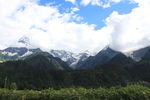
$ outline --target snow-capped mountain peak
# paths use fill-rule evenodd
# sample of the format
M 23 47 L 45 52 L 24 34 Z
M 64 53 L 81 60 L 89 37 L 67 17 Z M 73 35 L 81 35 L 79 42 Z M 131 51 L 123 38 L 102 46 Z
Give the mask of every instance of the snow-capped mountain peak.
M 73 66 L 80 61 L 82 61 L 86 59 L 90 56 L 90 52 L 88 51 L 89 52 L 77 53 L 73 53 L 69 51 L 61 50 L 50 50 L 49 53 L 55 57 L 57 57 L 63 60 L 64 61 L 71 67 Z
M 41 50 L 39 48 L 35 49 L 30 49 L 23 47 L 9 47 L 3 50 L 1 50 L 1 54 L 11 57 L 17 58 L 21 58 L 32 54 L 37 52 L 41 52 Z
M 25 36 L 24 36 L 19 39 L 18 40 L 16 44 L 12 45 L 9 47 L 3 50 L 1 50 L 0 54 L 2 54 L 2 55 L 7 57 L 4 58 L 9 58 L 16 59 L 28 56 L 37 52 L 41 52 L 43 50 L 38 49 L 32 45 L 31 46 L 30 38 Z M 92 55 L 92 53 L 87 50 L 85 52 L 79 53 L 74 53 L 69 51 L 61 50 L 57 50 L 51 49 L 49 52 L 52 56 L 57 57 L 66 62 L 70 67 L 75 66 L 75 64 L 79 63 L 78 62 L 86 60 L 88 57 Z

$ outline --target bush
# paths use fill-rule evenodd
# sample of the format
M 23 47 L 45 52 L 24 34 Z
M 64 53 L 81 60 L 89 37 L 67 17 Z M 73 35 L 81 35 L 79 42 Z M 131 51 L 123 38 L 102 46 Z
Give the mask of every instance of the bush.
M 138 85 L 130 85 L 132 86 L 125 87 L 121 87 L 103 88 L 92 89 L 78 88 L 66 88 L 58 90 L 50 89 L 43 90 L 39 91 L 33 90 L 16 90 L 16 91 L 5 89 L 0 89 L 0 100 L 150 100 L 150 88 Z

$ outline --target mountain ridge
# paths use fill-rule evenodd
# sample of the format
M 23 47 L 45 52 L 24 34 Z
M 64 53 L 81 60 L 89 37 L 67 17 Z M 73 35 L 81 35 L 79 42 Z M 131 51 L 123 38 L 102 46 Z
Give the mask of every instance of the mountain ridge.
M 78 69 L 83 69 L 95 67 L 96 65 L 101 64 L 101 65 L 107 62 L 114 56 L 120 52 L 114 50 L 109 47 L 106 48 L 101 50 L 97 55 L 93 56 L 91 56 L 80 64 L 78 67 Z

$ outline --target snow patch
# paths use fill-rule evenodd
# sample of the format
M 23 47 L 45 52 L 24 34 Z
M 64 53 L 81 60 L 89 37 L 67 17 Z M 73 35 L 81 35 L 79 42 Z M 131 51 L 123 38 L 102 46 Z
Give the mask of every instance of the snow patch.
M 23 57 L 28 56 L 34 53 L 30 51 L 28 51 L 23 55 L 19 57 Z
M 17 53 L 13 53 L 4 51 L 4 52 L 1 53 L 4 55 L 13 56 L 17 55 Z

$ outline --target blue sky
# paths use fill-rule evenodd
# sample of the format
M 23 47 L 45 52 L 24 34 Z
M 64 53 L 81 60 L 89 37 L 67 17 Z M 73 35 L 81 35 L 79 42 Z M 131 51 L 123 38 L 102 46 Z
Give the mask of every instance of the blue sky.
M 150 45 L 150 33 L 149 29 L 150 25 L 150 13 L 148 13 L 150 8 L 150 0 L 0 0 L 0 50 L 12 46 L 23 46 L 17 42 L 20 38 L 25 37 L 29 37 L 31 47 L 40 48 L 43 50 L 48 51 L 51 49 L 65 50 L 73 52 L 83 52 L 87 50 L 93 52 L 97 52 L 104 48 L 107 45 L 116 50 L 124 52 L 133 50 L 144 47 Z
M 70 2 L 66 2 L 65 0 L 40 0 L 39 3 L 41 5 L 45 5 L 49 3 L 51 3 L 51 6 L 59 6 L 59 11 L 62 13 L 66 12 L 67 9 L 74 7 L 76 7 L 80 9 L 79 11 L 75 12 L 75 14 L 77 14 L 82 17 L 84 18 L 79 22 L 76 23 L 79 23 L 84 22 L 89 24 L 93 24 L 96 25 L 95 29 L 99 29 L 105 26 L 104 20 L 114 11 L 120 12 L 118 13 L 121 14 L 126 14 L 130 13 L 132 9 L 137 7 L 138 6 L 137 3 L 131 3 L 131 1 L 129 0 L 124 0 L 118 3 L 113 3 L 111 6 L 111 7 L 104 8 L 100 6 L 96 6 L 90 5 L 84 6 L 80 4 L 81 0 L 77 0 L 77 4 L 75 4 L 75 5 Z

